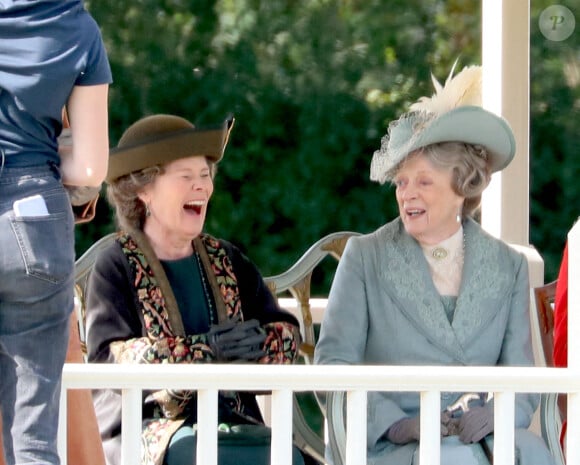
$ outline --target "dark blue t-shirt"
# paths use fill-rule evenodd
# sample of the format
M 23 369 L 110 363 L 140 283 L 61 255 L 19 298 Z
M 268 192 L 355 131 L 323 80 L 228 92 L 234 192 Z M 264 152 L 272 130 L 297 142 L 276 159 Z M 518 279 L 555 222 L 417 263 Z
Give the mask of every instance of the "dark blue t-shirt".
M 103 84 L 112 82 L 110 67 L 98 25 L 84 8 L 82 0 L 0 0 L 0 145 L 5 155 L 5 165 L 26 167 L 44 164 L 48 161 L 59 163 L 56 140 L 62 129 L 61 112 L 74 86 Z

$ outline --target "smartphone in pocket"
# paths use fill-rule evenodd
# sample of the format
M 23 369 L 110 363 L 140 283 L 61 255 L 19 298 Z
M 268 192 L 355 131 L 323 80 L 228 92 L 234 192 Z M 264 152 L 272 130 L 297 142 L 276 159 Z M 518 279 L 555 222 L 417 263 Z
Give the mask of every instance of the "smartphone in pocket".
M 49 215 L 47 208 L 46 203 L 44 199 L 41 195 L 36 195 L 17 200 L 13 204 L 13 209 L 16 217 L 40 217 Z

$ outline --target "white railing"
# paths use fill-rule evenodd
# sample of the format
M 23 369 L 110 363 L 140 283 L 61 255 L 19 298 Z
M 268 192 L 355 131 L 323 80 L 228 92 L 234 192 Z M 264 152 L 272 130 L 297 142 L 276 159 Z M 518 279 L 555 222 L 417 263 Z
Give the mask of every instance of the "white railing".
M 568 437 L 580 438 L 580 338 L 572 336 L 569 340 L 569 368 L 521 367 L 453 367 L 447 366 L 407 367 L 400 366 L 224 365 L 124 365 L 102 364 L 66 364 L 64 368 L 61 419 L 66 423 L 66 389 L 110 388 L 123 390 L 123 465 L 140 465 L 141 403 L 143 389 L 190 389 L 198 391 L 198 409 L 199 413 L 197 463 L 217 465 L 217 390 L 272 390 L 272 410 L 278 413 L 272 417 L 272 465 L 291 465 L 292 405 L 292 391 L 347 391 L 346 465 L 360 465 L 366 463 L 366 394 L 370 391 L 407 391 L 421 393 L 421 428 L 420 459 L 421 465 L 440 465 L 440 392 L 493 392 L 495 401 L 494 465 L 514 465 L 514 401 L 516 393 L 568 393 Z M 576 224 L 569 234 L 569 273 L 571 285 L 576 281 L 571 277 L 580 276 L 580 225 Z M 580 335 L 580 286 L 570 285 L 569 290 L 569 334 Z M 571 439 L 566 446 L 567 465 L 580 465 L 580 442 Z M 66 434 L 59 434 L 59 447 L 62 463 L 66 465 Z M 314 320 L 319 322 L 326 302 L 313 302 Z
M 123 390 L 123 465 L 138 465 L 140 461 L 141 389 L 198 389 L 199 426 L 198 463 L 217 465 L 217 390 L 272 390 L 273 417 L 272 428 L 272 465 L 291 465 L 292 391 L 347 391 L 347 424 L 346 465 L 360 465 L 366 463 L 366 392 L 371 391 L 412 391 L 421 393 L 421 434 L 420 460 L 423 465 L 439 465 L 440 393 L 444 391 L 485 391 L 495 393 L 495 430 L 494 465 L 512 465 L 514 461 L 514 394 L 520 392 L 551 392 L 568 393 L 569 431 L 577 431 L 580 426 L 580 373 L 575 370 L 533 367 L 453 367 L 445 366 L 407 367 L 379 366 L 323 366 L 301 365 L 286 366 L 266 365 L 125 365 L 103 364 L 66 364 L 63 374 L 64 389 L 93 388 L 111 388 Z M 567 448 L 568 464 L 580 464 L 580 442 L 568 441 Z

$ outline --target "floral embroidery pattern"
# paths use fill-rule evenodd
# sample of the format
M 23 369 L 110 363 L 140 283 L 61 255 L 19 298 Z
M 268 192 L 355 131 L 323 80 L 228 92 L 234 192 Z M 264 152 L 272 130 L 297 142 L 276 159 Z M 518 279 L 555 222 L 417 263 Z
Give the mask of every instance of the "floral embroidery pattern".
M 239 291 L 236 277 L 233 271 L 233 267 L 225 249 L 221 247 L 218 240 L 208 235 L 202 235 L 201 238 L 206 249 L 210 260 L 212 269 L 215 275 L 218 285 L 220 293 L 226 306 L 228 317 L 232 317 L 242 313 L 241 308 L 241 303 L 239 297 Z
M 166 303 L 158 281 L 142 250 L 128 234 L 123 234 L 118 239 L 134 275 L 134 285 L 136 289 L 145 323 L 147 337 L 136 338 L 111 344 L 111 350 L 117 363 L 205 363 L 213 361 L 215 356 L 207 344 L 206 334 L 176 336 L 172 330 Z M 145 465 L 161 465 L 171 437 L 183 423 L 195 401 L 195 391 L 162 390 L 151 393 L 147 400 L 155 403 L 153 418 L 144 419 L 142 436 L 143 452 L 141 463 Z M 206 249 L 228 317 L 243 315 L 237 281 L 230 258 L 218 240 L 208 235 L 202 235 L 201 239 Z M 264 346 L 265 354 L 258 363 L 274 364 L 289 364 L 294 362 L 298 353 L 299 330 L 296 326 L 285 322 L 275 322 L 262 326 L 267 335 Z M 238 393 L 232 391 L 229 404 L 234 412 L 247 417 L 248 413 Z
M 180 427 L 183 422 L 177 422 L 167 419 L 159 418 L 153 419 L 145 419 L 143 422 L 142 449 L 141 465 L 161 465 L 163 462 L 164 455 L 169 443 L 170 438 L 175 431 Z
M 263 328 L 266 332 L 266 339 L 264 343 L 264 350 L 266 355 L 259 360 L 259 363 L 272 364 L 290 364 L 294 362 L 298 354 L 297 341 L 301 340 L 298 332 L 298 328 L 292 324 L 284 322 L 275 322 L 263 325 Z
M 137 294 L 142 307 L 146 329 L 149 336 L 154 339 L 162 336 L 173 335 L 169 326 L 169 317 L 165 307 L 165 301 L 158 286 L 158 283 L 143 253 L 133 239 L 127 233 L 118 238 L 124 253 L 134 273 L 134 285 L 137 290 Z

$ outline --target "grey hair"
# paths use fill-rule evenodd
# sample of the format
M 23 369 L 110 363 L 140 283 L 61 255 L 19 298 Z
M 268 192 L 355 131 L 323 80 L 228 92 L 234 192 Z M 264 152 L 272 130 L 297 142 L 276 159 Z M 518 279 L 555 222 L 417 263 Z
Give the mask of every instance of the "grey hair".
M 452 171 L 452 189 L 458 195 L 465 198 L 461 213 L 462 217 L 473 216 L 479 208 L 483 191 L 488 186 L 491 179 L 491 172 L 487 150 L 484 146 L 469 144 L 461 142 L 444 142 L 429 145 L 415 151 L 412 155 L 422 154 L 438 168 Z
M 118 227 L 123 230 L 143 230 L 145 221 L 147 208 L 143 201 L 139 198 L 139 194 L 143 191 L 146 186 L 152 183 L 161 175 L 165 173 L 165 169 L 163 165 L 157 165 L 122 176 L 108 184 L 107 189 L 107 199 L 109 203 L 113 208 L 115 212 L 115 219 Z M 217 171 L 217 165 L 206 158 L 212 179 L 214 178 Z

